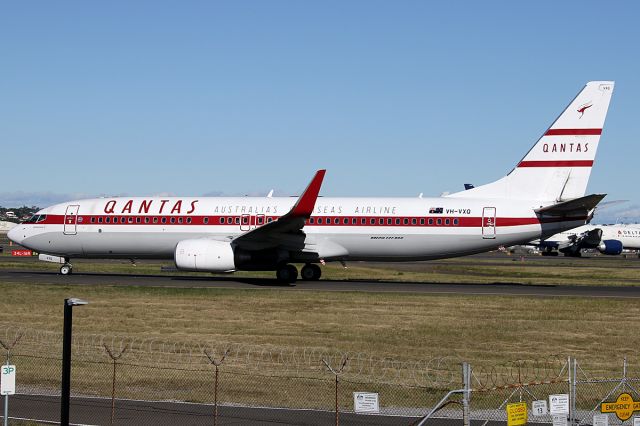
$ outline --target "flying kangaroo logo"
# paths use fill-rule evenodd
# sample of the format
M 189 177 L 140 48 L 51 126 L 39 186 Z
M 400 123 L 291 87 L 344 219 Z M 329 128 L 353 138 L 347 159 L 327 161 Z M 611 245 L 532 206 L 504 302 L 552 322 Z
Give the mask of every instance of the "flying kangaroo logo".
M 576 111 L 580 113 L 580 115 L 579 119 L 581 119 L 583 116 L 585 112 L 588 108 L 592 107 L 592 103 L 587 103 L 580 107 L 580 108 Z

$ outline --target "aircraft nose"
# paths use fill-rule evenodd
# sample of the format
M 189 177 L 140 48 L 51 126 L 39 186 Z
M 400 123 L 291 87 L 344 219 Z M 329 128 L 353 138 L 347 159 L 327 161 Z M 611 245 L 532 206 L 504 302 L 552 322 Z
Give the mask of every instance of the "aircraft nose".
M 21 231 L 20 226 L 19 224 L 8 231 L 7 236 L 10 240 L 17 244 L 21 244 L 24 238 L 23 239 L 24 235 Z

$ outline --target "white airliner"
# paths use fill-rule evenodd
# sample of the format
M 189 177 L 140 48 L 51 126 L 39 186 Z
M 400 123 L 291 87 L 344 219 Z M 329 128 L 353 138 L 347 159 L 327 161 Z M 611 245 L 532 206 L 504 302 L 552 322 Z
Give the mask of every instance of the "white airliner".
M 619 255 L 625 250 L 640 250 L 640 225 L 624 224 L 617 224 L 613 225 L 584 225 L 580 227 L 558 233 L 537 244 L 542 249 L 542 255 L 557 255 L 560 251 L 566 256 L 581 257 L 581 249 L 598 249 L 602 254 L 613 255 Z
M 394 261 L 423 260 L 462 256 L 527 242 L 582 225 L 589 221 L 595 207 L 606 195 L 585 193 L 614 86 L 612 81 L 594 81 L 587 84 L 509 174 L 494 182 L 438 198 L 318 198 L 325 171 L 319 170 L 300 198 L 252 197 L 219 198 L 189 197 L 132 197 L 82 200 L 58 204 L 40 211 L 29 220 L 10 231 L 9 238 L 21 245 L 47 255 L 43 259 L 60 259 L 60 274 L 72 273 L 70 260 L 74 258 L 139 258 L 174 259 L 177 269 L 189 271 L 226 272 L 240 270 L 274 270 L 279 281 L 294 282 L 299 273 L 292 263 L 305 263 L 300 276 L 306 280 L 316 280 L 321 276 L 320 262 L 353 260 Z

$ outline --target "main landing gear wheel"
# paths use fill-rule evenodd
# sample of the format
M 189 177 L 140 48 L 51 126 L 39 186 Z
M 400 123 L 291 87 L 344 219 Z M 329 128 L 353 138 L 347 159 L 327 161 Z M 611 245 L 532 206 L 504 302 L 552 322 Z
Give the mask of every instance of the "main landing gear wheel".
M 60 267 L 60 274 L 63 275 L 68 275 L 72 274 L 72 266 L 68 264 L 66 264 Z
M 288 264 L 287 265 L 283 265 L 279 267 L 276 271 L 276 277 L 279 282 L 288 283 L 295 283 L 298 275 L 298 271 L 296 267 L 292 265 Z
M 314 264 L 306 264 L 301 271 L 301 279 L 308 281 L 316 281 L 320 279 L 322 273 L 321 269 L 318 265 Z

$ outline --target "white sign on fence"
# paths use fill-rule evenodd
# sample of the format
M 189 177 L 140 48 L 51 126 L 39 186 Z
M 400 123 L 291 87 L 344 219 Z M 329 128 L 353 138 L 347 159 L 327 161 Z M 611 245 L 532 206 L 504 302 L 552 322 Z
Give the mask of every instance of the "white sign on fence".
M 549 404 L 550 414 L 569 414 L 569 398 L 568 394 L 556 394 L 549 396 Z
M 636 416 L 634 417 L 633 418 L 633 426 L 640 426 L 640 416 Z
M 545 400 L 537 400 L 532 402 L 532 415 L 535 416 L 543 416 L 548 414 L 547 401 Z
M 354 404 L 354 411 L 358 412 L 379 413 L 379 402 L 378 393 L 358 392 L 353 392 Z
M 0 368 L 1 369 L 0 388 L 0 395 L 15 395 L 15 386 L 16 370 L 15 365 L 2 365 Z
M 606 414 L 594 414 L 593 417 L 593 426 L 608 426 L 609 422 L 608 421 L 608 415 Z
M 568 426 L 567 415 L 565 414 L 554 414 L 556 415 L 552 415 L 552 425 L 555 426 Z

